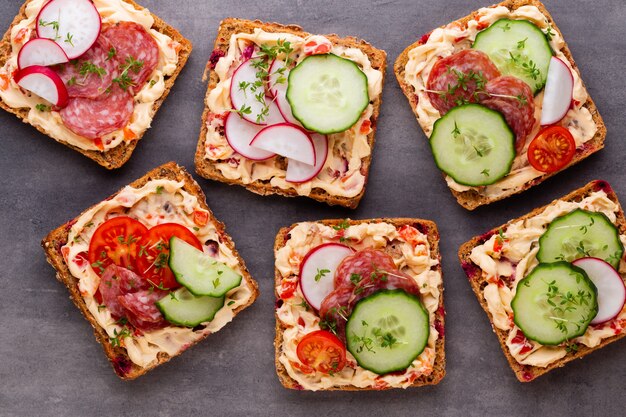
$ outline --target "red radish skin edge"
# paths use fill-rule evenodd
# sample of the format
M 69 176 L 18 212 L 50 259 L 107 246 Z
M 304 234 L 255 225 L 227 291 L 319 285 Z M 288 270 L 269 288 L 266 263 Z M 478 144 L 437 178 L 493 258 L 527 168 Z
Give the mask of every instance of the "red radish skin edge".
M 266 134 L 267 130 L 276 128 L 281 127 L 288 127 L 296 129 L 303 133 L 308 139 L 311 146 L 311 150 L 313 154 L 313 165 L 315 165 L 316 159 L 315 150 L 312 139 L 310 137 L 309 133 L 305 130 L 298 126 L 287 122 L 283 123 L 280 123 L 268 126 L 261 130 L 250 143 L 250 146 L 254 146 L 254 142 L 260 138 L 262 134 Z M 280 155 L 283 156 L 285 155 Z
M 304 183 L 310 181 L 318 175 L 323 169 L 327 159 L 328 155 L 328 139 L 326 136 L 316 133 L 316 135 L 319 135 L 324 138 L 325 144 L 325 148 L 324 146 L 325 151 L 323 154 L 324 159 L 322 163 L 318 165 L 317 160 L 320 156 L 317 151 L 317 149 L 315 150 L 316 156 L 316 163 L 317 169 L 315 169 L 309 177 L 300 180 L 286 179 L 287 182 L 298 184 Z M 296 160 L 291 162 L 297 162 Z M 289 167 L 286 171 L 288 172 Z M 311 138 L 313 141 L 315 139 Z M 315 148 L 315 142 L 314 145 Z
M 31 66 L 17 72 L 14 78 L 17 85 L 24 78 L 30 75 L 37 74 L 49 78 L 54 84 L 56 88 L 58 97 L 57 102 L 52 104 L 59 107 L 63 107 L 67 106 L 69 99 L 67 89 L 62 80 L 54 71 L 47 67 L 41 66 Z
M 623 309 L 626 302 L 626 287 L 622 278 L 620 274 L 609 264 L 605 261 L 601 259 L 594 257 L 586 257 L 584 258 L 580 258 L 572 262 L 572 264 L 579 267 L 584 270 L 588 274 L 589 278 L 593 281 L 592 277 L 582 265 L 588 262 L 597 262 L 603 264 L 607 267 L 614 272 L 615 280 L 616 284 L 614 289 L 621 288 L 622 292 L 621 295 L 622 296 L 621 305 L 616 311 L 613 316 L 607 318 L 603 317 L 599 320 L 593 319 L 590 324 L 595 325 L 607 322 L 612 320 L 620 314 Z M 621 287 L 617 283 L 618 279 L 622 283 Z M 600 297 L 599 288 L 598 290 L 598 298 Z M 611 295 L 616 295 L 612 290 Z
M 18 65 L 18 69 L 23 69 L 29 66 L 23 67 L 21 63 L 22 63 L 23 53 L 28 51 L 27 46 L 33 42 L 43 42 L 50 43 L 50 46 L 54 45 L 54 48 L 58 48 L 58 50 L 62 53 L 65 58 L 65 61 L 59 62 L 53 65 L 70 62 L 64 50 L 55 42 L 49 39 L 45 38 L 36 38 L 30 40 L 23 45 L 18 54 L 18 60 L 17 58 Z
M 68 56 L 69 61 L 70 60 L 79 58 L 91 48 L 96 41 L 98 37 L 101 32 L 102 26 L 102 19 L 99 12 L 96 7 L 92 1 L 88 1 L 91 5 L 95 11 L 98 16 L 98 31 L 97 29 L 98 36 L 95 37 L 93 41 L 89 47 L 84 50 L 81 54 L 74 56 Z M 37 15 L 35 22 L 36 22 L 35 32 L 39 38 L 46 38 L 39 33 L 39 22 L 41 21 L 40 17 L 47 7 L 55 1 L 51 0 L 43 6 Z
M 226 139 L 230 147 L 236 152 L 245 158 L 254 161 L 263 161 L 268 160 L 276 156 L 276 154 L 271 155 L 266 158 L 257 158 L 251 157 L 240 151 L 237 147 L 233 146 L 231 141 L 228 140 L 228 136 L 225 134 Z M 225 131 L 226 133 L 228 120 L 232 117 L 240 117 L 238 113 L 232 112 L 226 117 L 226 118 L 224 122 L 224 133 Z M 242 118 L 245 122 L 250 122 L 247 120 Z
M 322 244 L 311 249 L 304 257 L 300 265 L 298 277 L 298 282 L 300 286 L 303 295 L 308 304 L 317 311 L 319 309 L 313 306 L 307 296 L 302 283 L 303 268 L 310 256 L 319 250 L 325 247 L 332 246 L 337 246 L 343 249 L 345 248 L 349 249 L 352 254 L 356 251 L 349 246 L 338 243 L 331 242 Z M 334 282 L 334 277 L 335 271 L 331 271 L 328 275 L 329 277 L 332 276 Z
M 271 84 L 268 89 L 268 93 L 267 95 L 272 97 L 273 99 L 276 95 L 275 90 L 271 87 L 273 87 Z M 274 67 L 275 62 L 276 64 L 277 59 L 275 58 L 269 68 L 270 77 L 274 72 L 275 72 Z
M 564 61 L 557 57 L 553 57 L 550 59 L 559 61 L 562 66 L 566 69 L 570 76 L 571 80 L 572 86 L 569 99 L 567 102 L 568 104 L 561 116 L 557 119 L 553 119 L 541 124 L 541 126 L 547 126 L 554 125 L 561 121 L 567 114 L 570 108 L 571 108 L 571 104 L 573 100 L 574 84 L 575 84 L 573 75 L 571 70 Z M 545 104 L 545 100 L 542 104 L 542 111 Z M 544 91 L 544 101 L 545 99 L 545 89 Z
M 292 112 L 291 107 L 286 97 L 286 87 L 289 85 L 286 83 L 284 84 L 285 90 L 283 93 L 279 93 L 278 88 L 269 88 L 268 95 L 271 95 L 275 101 L 278 108 L 284 120 L 289 123 L 302 127 L 299 121 L 294 117 Z M 275 63 L 278 61 L 275 59 L 270 67 L 270 74 L 275 73 Z M 288 79 L 288 73 L 283 75 Z M 282 60 L 278 62 L 284 63 Z

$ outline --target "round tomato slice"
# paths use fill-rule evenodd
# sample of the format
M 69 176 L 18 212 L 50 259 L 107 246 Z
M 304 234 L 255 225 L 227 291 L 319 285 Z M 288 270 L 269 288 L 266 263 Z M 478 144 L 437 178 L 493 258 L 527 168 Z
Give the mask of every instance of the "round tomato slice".
M 174 275 L 168 265 L 169 261 L 169 241 L 174 235 L 202 251 L 202 244 L 194 234 L 186 227 L 175 223 L 164 223 L 149 229 L 140 242 L 140 252 L 137 261 L 137 273 L 146 279 L 158 288 L 172 290 L 180 287 L 176 280 Z
M 342 371 L 346 363 L 346 351 L 345 347 L 339 338 L 330 332 L 324 330 L 320 330 L 308 334 L 300 341 L 297 347 L 297 355 L 300 361 L 305 365 L 325 374 Z
M 126 216 L 122 216 L 109 219 L 100 225 L 95 231 L 90 242 L 87 256 L 90 264 L 94 271 L 100 276 L 109 265 L 114 264 L 132 270 L 136 272 L 136 262 L 139 250 L 139 245 L 138 243 L 148 230 L 143 224 L 136 220 Z
M 561 169 L 571 162 L 576 150 L 575 140 L 569 130 L 560 126 L 550 126 L 540 131 L 529 146 L 527 154 L 530 164 L 539 171 L 549 173 L 557 171 Z

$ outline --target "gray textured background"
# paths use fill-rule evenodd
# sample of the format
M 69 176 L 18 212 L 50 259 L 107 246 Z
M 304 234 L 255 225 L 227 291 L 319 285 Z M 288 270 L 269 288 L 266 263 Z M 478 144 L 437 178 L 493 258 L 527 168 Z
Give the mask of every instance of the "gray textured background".
M 192 40 L 195 48 L 185 69 L 129 162 L 121 169 L 110 173 L 79 154 L 47 138 L 7 113 L 0 112 L 0 254 L 0 415 L 334 415 L 534 415 L 623 415 L 624 381 L 626 377 L 626 341 L 619 342 L 526 385 L 518 383 L 507 364 L 486 317 L 472 293 L 455 255 L 459 245 L 470 238 L 595 179 L 607 179 L 626 202 L 626 176 L 623 169 L 626 94 L 624 89 L 626 6 L 622 0 L 546 1 L 565 37 L 609 129 L 605 150 L 524 194 L 470 213 L 456 204 L 435 166 L 424 137 L 392 73 L 393 62 L 402 49 L 433 28 L 460 17 L 491 0 L 347 1 L 241 1 L 145 0 L 141 2 Z M 122 382 L 115 376 L 89 326 L 69 300 L 67 290 L 55 280 L 52 268 L 47 265 L 39 241 L 51 230 L 159 164 L 174 160 L 192 170 L 205 89 L 200 77 L 211 51 L 219 20 L 229 16 L 300 24 L 310 32 L 360 36 L 388 53 L 389 65 L 369 187 L 357 211 L 329 207 L 304 199 L 257 196 L 242 189 L 198 178 L 217 217 L 225 223 L 253 276 L 259 281 L 262 296 L 223 330 L 177 358 L 133 382 Z M 420 217 L 437 221 L 441 234 L 447 320 L 447 375 L 438 387 L 363 393 L 317 393 L 285 391 L 274 373 L 273 262 L 272 244 L 278 228 L 297 221 L 343 217 L 366 218 L 381 216 Z M 0 30 L 7 28 L 19 8 L 19 1 L 0 0 Z

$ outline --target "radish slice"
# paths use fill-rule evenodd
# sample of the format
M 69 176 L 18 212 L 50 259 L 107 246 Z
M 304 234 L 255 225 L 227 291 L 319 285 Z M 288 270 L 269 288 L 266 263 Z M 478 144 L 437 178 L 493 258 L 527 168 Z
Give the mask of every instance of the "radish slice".
M 281 123 L 266 127 L 259 132 L 250 143 L 250 146 L 274 153 L 290 159 L 314 166 L 316 161 L 316 154 L 312 139 L 306 132 L 297 126 L 287 123 Z
M 230 98 L 233 108 L 242 113 L 241 116 L 249 122 L 259 125 L 268 125 L 267 117 L 261 120 L 260 116 L 265 106 L 255 98 L 256 92 L 251 91 L 250 85 L 252 85 L 259 81 L 256 75 L 258 71 L 253 65 L 253 59 L 248 59 L 239 66 L 235 71 L 231 80 L 230 93 Z M 245 113 L 241 112 L 244 107 L 248 108 L 251 110 Z M 241 88 L 242 85 L 246 85 L 246 88 Z
M 69 59 L 75 59 L 84 54 L 95 42 L 101 32 L 101 17 L 94 4 L 88 0 L 52 0 L 44 6 L 38 14 L 36 27 L 38 38 L 53 39 L 64 51 Z
M 327 295 L 334 290 L 334 280 L 335 272 L 342 260 L 353 253 L 353 250 L 347 246 L 336 243 L 327 243 L 316 247 L 309 251 L 301 263 L 299 279 L 302 292 L 309 305 L 319 311 L 322 302 Z
M 50 68 L 44 66 L 34 65 L 18 71 L 15 75 L 14 79 L 19 86 L 35 94 L 59 107 L 65 107 L 69 99 L 67 90 L 61 78 Z
M 315 150 L 316 156 L 316 164 L 313 166 L 294 160 L 289 160 L 286 175 L 286 181 L 294 183 L 301 183 L 309 181 L 317 176 L 325 164 L 328 152 L 328 142 L 326 136 L 316 133 L 311 135 Z
M 595 318 L 591 322 L 591 324 L 597 324 L 606 322 L 616 317 L 623 309 L 626 298 L 626 288 L 622 279 L 618 272 L 609 264 L 603 260 L 591 257 L 587 257 L 576 260 L 572 264 L 584 270 L 597 288 L 598 292 L 598 312 Z
M 28 41 L 20 50 L 18 56 L 18 68 L 22 69 L 33 65 L 48 66 L 69 62 L 68 57 L 60 46 L 52 40 L 43 38 L 36 38 Z
M 275 157 L 275 152 L 266 151 L 255 147 L 251 147 L 250 144 L 255 137 L 265 127 L 250 122 L 240 117 L 237 113 L 231 112 L 225 120 L 225 136 L 230 146 L 238 153 L 248 159 L 260 161 Z M 267 118 L 268 122 L 275 124 L 284 122 L 278 108 L 274 102 L 267 100 L 269 111 Z
M 574 80 L 571 70 L 563 61 L 556 57 L 552 57 L 550 62 L 542 105 L 541 126 L 555 124 L 565 117 L 570 107 L 573 98 Z
M 281 113 L 286 122 L 301 126 L 300 122 L 293 116 L 291 108 L 286 96 L 288 85 L 287 81 L 291 70 L 287 69 L 281 74 L 277 72 L 280 68 L 284 67 L 284 61 L 280 60 L 275 60 L 270 67 L 270 80 L 269 78 L 270 91 L 273 97 L 275 97 L 276 102 Z M 279 76 L 286 80 L 282 83 L 278 83 Z

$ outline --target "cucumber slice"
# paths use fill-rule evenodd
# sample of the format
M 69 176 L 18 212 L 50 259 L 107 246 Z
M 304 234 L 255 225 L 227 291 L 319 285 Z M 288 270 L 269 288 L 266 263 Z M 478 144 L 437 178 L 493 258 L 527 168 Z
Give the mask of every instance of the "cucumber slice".
M 177 237 L 170 238 L 170 249 L 169 266 L 176 278 L 177 282 L 187 288 L 193 295 L 200 296 L 205 295 L 215 297 L 220 297 L 224 295 L 232 289 L 240 285 L 242 276 L 223 263 L 218 261 Z
M 324 134 L 343 132 L 353 126 L 359 119 L 369 102 L 368 83 L 366 75 L 353 61 L 331 54 L 308 56 L 289 73 L 288 86 L 286 97 L 291 107 L 293 115 L 306 129 Z
M 523 20 L 500 19 L 484 30 L 477 34 L 472 48 L 485 52 L 503 74 L 517 77 L 527 83 L 536 93 L 544 87 L 547 79 L 548 69 L 553 53 L 546 36 L 538 27 L 529 21 Z
M 539 250 L 536 258 L 541 262 L 553 262 L 559 260 L 571 262 L 577 259 L 585 257 L 595 257 L 604 260 L 617 270 L 625 249 L 619 238 L 619 231 L 602 212 L 592 212 L 581 209 L 577 209 L 553 220 L 539 240 Z
M 436 164 L 441 170 L 454 179 L 457 183 L 470 186 L 480 186 L 494 183 L 509 173 L 516 153 L 515 148 L 515 136 L 500 113 L 478 104 L 466 104 L 452 109 L 442 117 L 435 122 L 430 139 L 430 143 Z
M 424 307 L 418 297 L 400 290 L 383 290 L 359 301 L 356 305 L 346 325 L 347 348 L 354 357 L 360 366 L 378 374 L 383 374 L 406 369 L 422 352 L 427 344 L 430 331 L 428 312 Z
M 514 322 L 522 330 L 526 337 L 544 345 L 556 345 L 584 334 L 589 324 L 598 312 L 597 295 L 597 288 L 588 277 L 584 270 L 563 261 L 551 263 L 541 263 L 527 276 L 518 283 L 516 293 L 511 304 L 514 314 Z
M 156 302 L 156 306 L 161 312 L 167 321 L 174 324 L 187 327 L 194 327 L 202 323 L 210 322 L 218 311 L 223 307 L 225 298 L 223 297 L 215 297 L 203 296 L 199 297 L 195 296 L 183 287 L 173 292 Z

